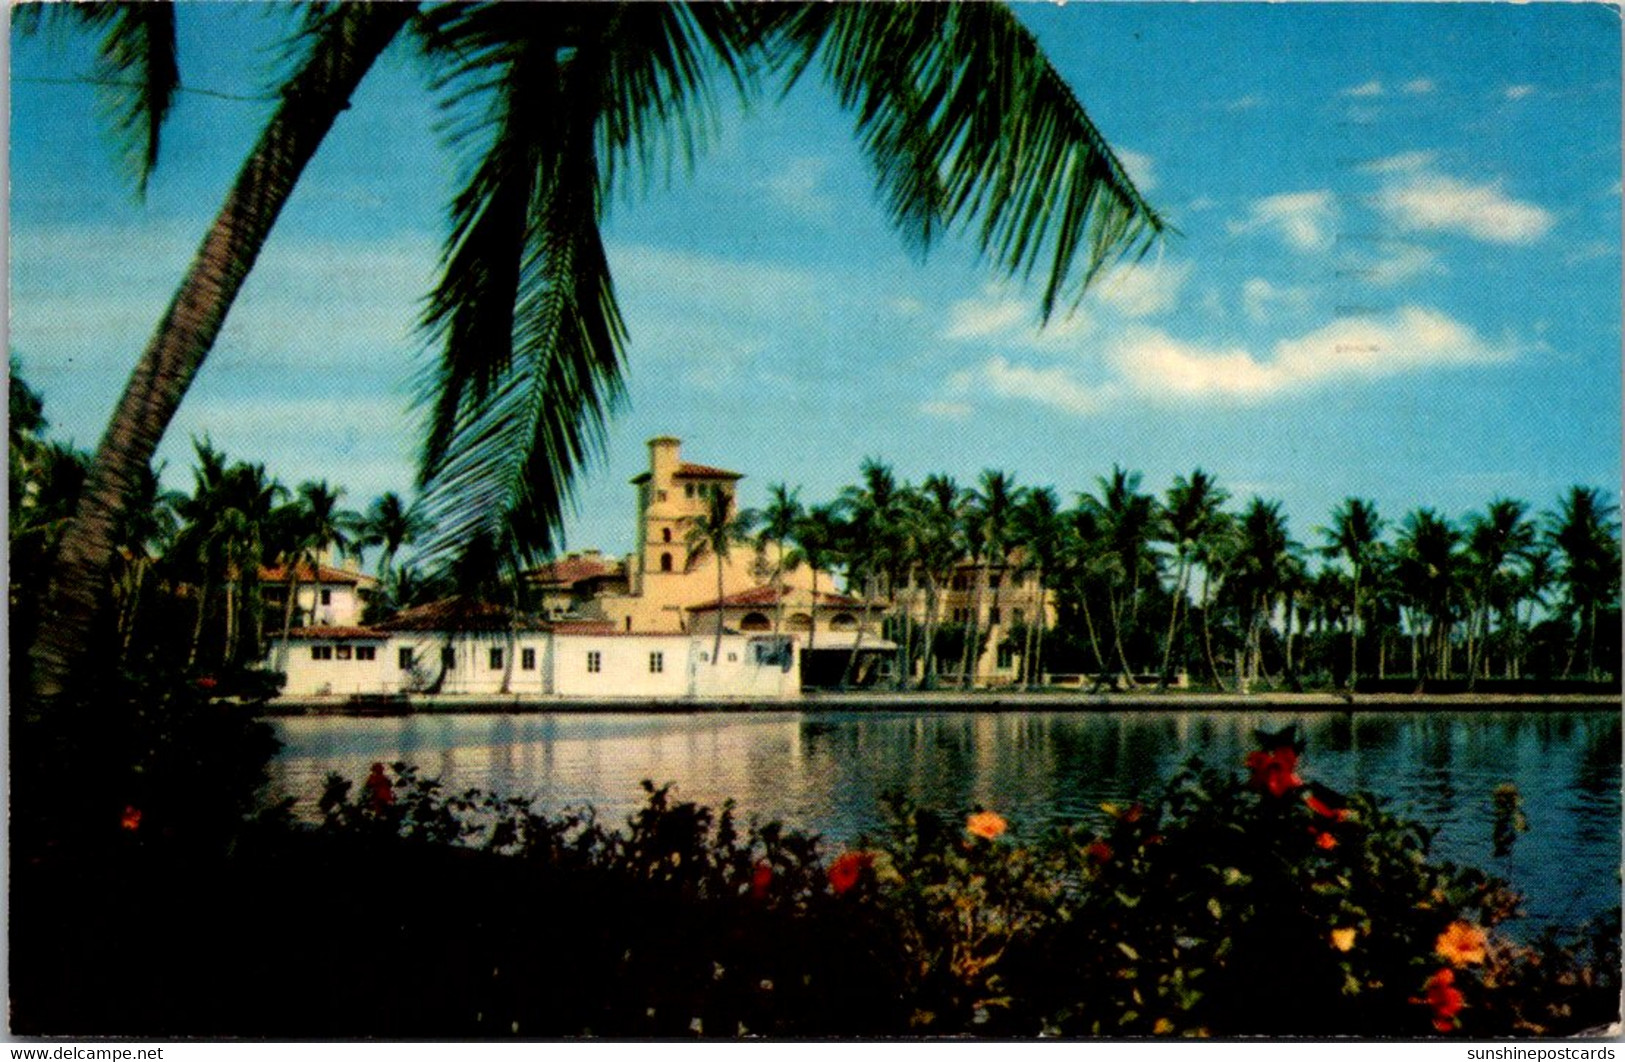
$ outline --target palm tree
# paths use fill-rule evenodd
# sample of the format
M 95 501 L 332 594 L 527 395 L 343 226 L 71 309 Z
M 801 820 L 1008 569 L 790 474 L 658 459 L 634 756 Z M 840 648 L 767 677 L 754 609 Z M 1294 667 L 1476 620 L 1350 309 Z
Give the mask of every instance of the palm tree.
M 689 518 L 685 538 L 688 549 L 687 563 L 689 568 L 708 553 L 714 558 L 716 569 L 716 590 L 715 639 L 711 662 L 714 667 L 718 663 L 723 625 L 724 572 L 733 546 L 748 541 L 750 526 L 749 514 L 735 512 L 732 492 L 718 487 L 714 487 L 706 492 L 706 507 L 703 513 Z
M 844 531 L 838 508 L 832 504 L 810 506 L 796 523 L 793 535 L 797 545 L 798 559 L 809 566 L 812 576 L 808 652 L 816 649 L 816 638 L 819 574 L 833 566 L 839 560 Z
M 1503 633 L 1507 633 L 1509 596 L 1515 578 L 1514 569 L 1536 541 L 1536 526 L 1528 517 L 1528 506 L 1524 502 L 1498 497 L 1488 505 L 1484 513 L 1469 517 L 1466 532 L 1468 583 L 1472 606 L 1468 621 L 1468 654 L 1467 675 L 1470 688 L 1479 676 L 1487 677 L 1491 611 L 1501 612 Z
M 357 550 L 380 545 L 381 551 L 376 571 L 380 586 L 388 582 L 395 557 L 401 548 L 415 544 L 428 530 L 428 523 L 416 508 L 407 505 L 397 492 L 387 492 L 375 499 L 357 528 L 358 536 L 354 544 Z
M 1026 625 L 1023 649 L 1023 666 L 1026 673 L 1026 687 L 1031 688 L 1036 680 L 1042 677 L 1041 667 L 1042 645 L 1047 628 L 1048 584 L 1058 566 L 1063 534 L 1059 497 L 1051 486 L 1026 490 L 1015 511 L 1016 540 L 1022 552 L 1024 565 L 1032 571 L 1039 593 L 1035 615 Z
M 861 583 L 863 599 L 862 615 L 841 681 L 841 688 L 846 688 L 854 674 L 864 634 L 871 620 L 873 601 L 883 592 L 889 602 L 902 548 L 901 496 L 891 468 L 874 459 L 865 459 L 861 467 L 862 484 L 842 491 L 841 504 L 849 514 L 847 524 L 848 584 Z
M 1332 527 L 1320 529 L 1327 542 L 1323 555 L 1342 558 L 1350 568 L 1351 598 L 1349 631 L 1350 635 L 1350 664 L 1348 685 L 1351 690 L 1358 680 L 1359 670 L 1358 648 L 1361 625 L 1360 598 L 1363 580 L 1381 548 L 1379 540 L 1383 524 L 1373 502 L 1350 497 L 1346 499 L 1332 514 Z
M 1239 547 L 1233 579 L 1235 598 L 1243 621 L 1245 662 L 1237 677 L 1238 687 L 1243 691 L 1263 673 L 1263 634 L 1297 567 L 1296 557 L 1300 547 L 1290 537 L 1280 504 L 1254 497 L 1239 519 Z
M 955 481 L 946 474 L 932 474 L 925 479 L 911 507 L 919 569 L 926 593 L 926 601 L 923 643 L 924 647 L 920 687 L 928 689 L 934 687 L 936 667 L 936 640 L 941 618 L 940 608 L 942 590 L 950 581 L 955 566 L 964 553 L 960 536 L 963 496 Z
M 1202 568 L 1203 576 L 1199 599 L 1202 618 L 1204 656 L 1213 682 L 1222 691 L 1225 687 L 1216 662 L 1213 646 L 1211 614 L 1218 594 L 1223 591 L 1239 551 L 1239 534 L 1238 521 L 1233 514 L 1219 511 L 1205 534 L 1194 542 L 1192 560 Z
M 978 488 L 967 495 L 966 537 L 971 547 L 971 561 L 979 561 L 971 615 L 971 631 L 964 648 L 965 661 L 961 667 L 962 685 L 974 685 L 980 681 L 982 650 L 980 629 L 983 597 L 991 582 L 991 569 L 996 560 L 1002 572 L 1007 569 L 1015 509 L 1022 493 L 1014 484 L 1013 476 L 1003 471 L 988 469 L 981 474 Z M 999 586 L 993 584 L 993 601 L 989 612 L 988 637 L 991 644 L 994 626 L 1001 626 L 999 612 Z
M 468 183 L 455 198 L 442 272 L 422 323 L 444 352 L 423 393 L 431 416 L 419 475 L 437 531 L 430 553 L 470 541 L 475 529 L 503 527 L 526 553 L 546 552 L 555 535 L 575 472 L 600 443 L 619 393 L 625 338 L 598 226 L 620 176 L 699 151 L 714 113 L 712 82 L 722 79 L 748 97 L 771 75 L 787 87 L 817 63 L 856 125 L 897 228 L 922 247 L 956 224 L 979 233 L 980 251 L 1006 274 L 1026 273 L 1043 254 L 1051 263 L 1039 306 L 1044 320 L 1120 257 L 1147 249 L 1163 228 L 1068 87 L 1010 11 L 994 5 L 517 5 L 489 2 L 435 6 L 420 16 L 416 4 L 340 4 L 311 8 L 305 54 L 128 384 L 99 448 L 50 593 L 55 621 L 32 646 L 35 691 L 48 699 L 61 691 L 94 617 L 118 516 L 137 470 L 147 465 L 306 164 L 378 55 L 412 19 L 453 110 L 453 145 L 471 149 Z
M 1419 638 L 1421 623 L 1425 618 L 1428 631 L 1421 641 L 1425 651 L 1417 669 L 1419 681 L 1425 677 L 1446 678 L 1450 671 L 1450 637 L 1458 604 L 1461 577 L 1460 532 L 1432 509 L 1420 508 L 1407 515 L 1398 538 L 1397 575 L 1405 589 L 1413 638 Z
M 764 552 L 770 544 L 775 552 L 770 575 L 770 584 L 774 591 L 775 608 L 773 622 L 773 633 L 776 637 L 781 630 L 784 607 L 783 577 L 790 568 L 787 562 L 787 544 L 792 538 L 796 525 L 802 514 L 798 488 L 794 490 L 782 483 L 769 486 L 769 503 L 760 511 L 756 542 L 758 552 Z
M 1208 535 L 1229 495 L 1217 486 L 1210 475 L 1198 467 L 1189 478 L 1176 477 L 1162 513 L 1162 537 L 1175 548 L 1175 576 L 1169 622 L 1158 688 L 1166 690 L 1171 678 L 1172 657 L 1181 606 L 1187 602 L 1192 557 L 1204 537 Z
M 1117 659 L 1126 684 L 1133 688 L 1133 673 L 1125 649 L 1125 628 L 1131 637 L 1136 624 L 1142 583 L 1148 577 L 1155 578 L 1155 559 L 1148 547 L 1157 517 L 1157 504 L 1152 496 L 1139 493 L 1141 475 L 1114 465 L 1111 477 L 1097 480 L 1100 496 L 1086 495 L 1079 502 L 1095 512 L 1105 549 L 1104 558 L 1108 563 L 1106 584 Z
M 163 490 L 160 485 L 160 473 L 150 469 L 138 480 L 137 495 L 126 510 L 118 537 L 120 563 L 117 584 L 120 653 L 128 654 L 136 628 L 136 618 L 142 601 L 147 577 L 157 559 L 169 549 L 179 529 L 179 521 L 176 508 L 183 496 L 176 492 Z
M 1096 662 L 1096 686 L 1104 681 L 1109 669 L 1101 645 L 1090 602 L 1097 589 L 1104 585 L 1109 564 L 1107 544 L 1098 510 L 1087 495 L 1080 495 L 1077 507 L 1063 517 L 1060 557 L 1070 588 L 1075 595 L 1079 611 L 1084 620 L 1086 633 Z
M 282 630 L 280 661 L 285 668 L 292 622 L 296 606 L 302 566 L 308 566 L 315 582 L 318 601 L 313 604 L 313 611 L 319 603 L 321 576 L 320 559 L 335 547 L 342 553 L 350 550 L 363 522 L 359 514 L 337 507 L 345 489 L 332 487 L 324 480 L 303 482 L 297 490 L 295 499 L 282 512 L 287 583 Z
M 1562 559 L 1560 579 L 1565 591 L 1565 605 L 1574 633 L 1562 676 L 1568 677 L 1583 646 L 1587 677 L 1596 678 L 1595 653 L 1597 619 L 1601 606 L 1618 601 L 1620 557 L 1619 526 L 1611 519 L 1618 511 L 1599 489 L 1574 486 L 1561 500 L 1557 511 L 1546 514 L 1546 538 Z

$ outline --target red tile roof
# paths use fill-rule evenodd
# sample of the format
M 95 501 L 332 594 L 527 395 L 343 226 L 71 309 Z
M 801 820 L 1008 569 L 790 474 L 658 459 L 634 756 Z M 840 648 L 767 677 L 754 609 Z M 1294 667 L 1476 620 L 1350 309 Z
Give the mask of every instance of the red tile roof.
M 289 631 L 289 640 L 336 640 L 375 639 L 380 640 L 387 637 L 387 633 L 379 628 L 356 626 L 311 626 L 294 628 Z
M 684 462 L 679 465 L 673 476 L 681 478 L 718 478 L 737 479 L 744 478 L 742 474 L 720 468 Z
M 545 564 L 525 574 L 530 581 L 566 585 L 572 585 L 585 580 L 607 576 L 620 576 L 622 572 L 620 562 L 599 556 L 575 556 L 564 558 Z
M 465 631 L 504 632 L 510 630 L 538 631 L 552 629 L 548 623 L 503 605 L 458 597 L 452 597 L 402 611 L 390 619 L 376 625 L 378 630 L 387 632 L 406 631 Z
M 317 573 L 313 576 L 311 566 L 301 561 L 296 568 L 297 580 L 302 583 L 316 583 L 362 585 L 373 586 L 378 581 L 373 577 L 357 572 L 321 565 L 317 565 Z M 261 567 L 260 572 L 260 582 L 286 583 L 289 577 L 287 567 L 282 564 L 275 567 Z
M 747 590 L 705 603 L 687 607 L 690 612 L 710 611 L 719 608 L 763 607 L 775 605 L 780 599 L 789 597 L 797 592 L 788 587 L 773 587 L 769 585 L 760 585 Z M 848 608 L 861 608 L 864 602 L 847 596 L 819 591 L 816 599 L 820 606 Z

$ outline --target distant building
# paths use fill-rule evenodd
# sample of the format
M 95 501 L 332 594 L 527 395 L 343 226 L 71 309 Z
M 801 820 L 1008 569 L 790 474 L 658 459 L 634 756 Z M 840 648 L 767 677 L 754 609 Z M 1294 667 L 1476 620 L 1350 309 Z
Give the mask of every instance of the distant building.
M 1020 680 L 1026 628 L 1040 622 L 1047 630 L 1056 620 L 1056 595 L 1052 590 L 1042 602 L 1037 573 L 1022 565 L 1020 552 L 1012 552 L 1003 563 L 991 563 L 978 603 L 977 588 L 981 577 L 982 563 L 966 558 L 957 563 L 944 586 L 938 586 L 937 623 L 963 625 L 975 622 L 985 637 L 982 654 L 972 667 L 973 681 L 993 685 L 1011 684 Z M 928 609 L 928 594 L 924 577 L 918 572 L 911 573 L 897 596 L 899 608 L 917 625 L 925 622 Z M 957 657 L 936 662 L 938 675 L 956 676 L 961 660 Z
M 291 622 L 294 627 L 321 626 L 352 626 L 360 623 L 367 604 L 377 587 L 377 580 L 351 567 L 334 567 L 323 556 L 314 567 L 301 561 L 294 569 L 291 580 L 295 589 L 295 607 Z M 259 577 L 268 630 L 280 631 L 285 614 L 290 575 L 287 565 L 259 569 Z

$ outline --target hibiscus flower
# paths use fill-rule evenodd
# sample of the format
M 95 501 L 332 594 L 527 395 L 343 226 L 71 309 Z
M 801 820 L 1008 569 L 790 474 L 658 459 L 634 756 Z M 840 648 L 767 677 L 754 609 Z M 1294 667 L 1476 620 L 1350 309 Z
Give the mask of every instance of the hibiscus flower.
M 1256 790 L 1269 792 L 1272 797 L 1279 798 L 1304 785 L 1296 773 L 1298 754 L 1292 746 L 1283 746 L 1270 750 L 1256 750 L 1248 754 L 1244 763 L 1253 773 L 1248 785 Z
M 1412 1002 L 1428 1005 L 1432 1010 L 1434 1027 L 1441 1032 L 1449 1032 L 1457 1028 L 1456 1015 L 1465 1007 L 1465 998 L 1462 992 L 1454 986 L 1455 975 L 1452 969 L 1444 967 L 1428 978 L 1424 985 L 1425 996 Z
M 1486 956 L 1486 936 L 1483 929 L 1465 921 L 1455 921 L 1436 939 L 1436 954 L 1457 966 L 1484 963 Z
M 140 827 L 142 816 L 142 811 L 132 805 L 127 805 L 123 812 L 121 819 L 121 828 L 128 831 L 137 831 Z
M 982 811 L 970 815 L 967 820 L 966 829 L 970 834 L 989 840 L 993 840 L 1005 833 L 1008 827 L 1007 821 L 1001 816 L 994 812 L 988 811 Z
M 753 899 L 761 900 L 766 898 L 773 878 L 773 869 L 767 861 L 758 861 L 753 868 L 751 880 L 751 895 Z
M 828 877 L 832 891 L 837 895 L 844 894 L 858 884 L 864 870 L 872 865 L 874 857 L 870 852 L 848 851 L 837 857 L 828 870 Z

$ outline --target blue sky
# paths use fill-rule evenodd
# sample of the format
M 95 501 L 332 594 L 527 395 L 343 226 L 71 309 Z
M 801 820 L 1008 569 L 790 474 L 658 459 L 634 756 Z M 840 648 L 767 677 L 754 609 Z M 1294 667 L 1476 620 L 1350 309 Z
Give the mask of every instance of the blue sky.
M 1108 277 L 1069 318 L 1036 329 L 1038 294 L 977 264 L 967 241 L 947 239 L 921 261 L 889 229 L 849 125 L 815 79 L 745 115 L 725 103 L 714 145 L 696 166 L 615 203 L 605 230 L 630 336 L 629 406 L 614 422 L 609 453 L 580 484 L 568 546 L 629 549 L 633 498 L 626 481 L 645 465 L 647 437 L 678 434 L 688 459 L 742 470 L 747 506 L 784 480 L 812 501 L 831 497 L 873 455 L 913 482 L 940 470 L 968 484 L 987 467 L 1073 495 L 1121 463 L 1157 491 L 1201 465 L 1237 496 L 1279 499 L 1304 540 L 1345 495 L 1369 497 L 1391 518 L 1424 504 L 1456 518 L 1502 494 L 1547 507 L 1572 482 L 1619 490 L 1621 421 L 1620 24 L 1610 6 L 1450 4 L 1024 4 L 1017 9 L 1153 201 L 1181 231 L 1137 267 Z M 288 484 L 319 477 L 344 486 L 357 509 L 382 490 L 409 490 L 416 433 L 408 397 L 424 352 L 411 327 L 433 271 L 454 175 L 420 71 L 403 49 L 376 68 L 304 177 L 161 450 L 173 486 L 190 484 L 189 437 L 206 433 L 231 455 L 263 462 Z M 58 432 L 90 447 L 271 103 L 188 92 L 179 99 L 146 203 L 116 178 L 90 86 L 55 83 L 92 69 L 84 44 L 52 34 L 12 41 L 11 344 Z M 253 5 L 198 4 L 182 9 L 182 72 L 188 86 L 236 96 L 262 97 L 275 69 L 278 20 Z

